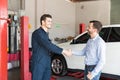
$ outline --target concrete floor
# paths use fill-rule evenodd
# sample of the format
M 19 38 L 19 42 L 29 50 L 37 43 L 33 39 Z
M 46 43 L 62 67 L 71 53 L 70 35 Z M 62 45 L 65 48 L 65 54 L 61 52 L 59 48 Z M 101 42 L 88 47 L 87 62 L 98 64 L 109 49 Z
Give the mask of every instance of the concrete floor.
M 8 70 L 8 80 L 20 80 L 20 68 L 13 68 L 15 69 Z M 73 77 L 67 76 L 63 76 L 65 77 L 60 77 L 55 80 L 81 80 Z
M 8 80 L 20 80 L 20 68 L 16 68 L 8 70 Z M 58 77 L 58 76 L 51 76 L 54 77 L 55 79 L 50 78 L 52 79 L 50 80 L 56 80 L 54 79 L 58 80 L 82 80 L 84 79 L 79 79 L 74 77 L 68 76 Z M 117 79 L 112 79 L 102 78 L 99 80 L 119 80 Z M 56 78 L 57 77 L 57 79 Z
M 20 80 L 20 69 L 19 68 L 16 68 L 8 70 L 8 80 Z

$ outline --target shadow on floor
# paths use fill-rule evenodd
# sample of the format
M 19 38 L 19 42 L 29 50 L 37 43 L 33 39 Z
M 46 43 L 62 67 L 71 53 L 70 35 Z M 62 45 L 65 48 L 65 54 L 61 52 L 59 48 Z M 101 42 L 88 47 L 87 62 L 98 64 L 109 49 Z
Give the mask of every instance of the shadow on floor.
M 8 70 L 8 80 L 20 80 L 20 68 L 16 68 Z
M 63 76 L 65 77 L 61 77 L 55 80 L 81 80 L 73 77 L 67 76 Z

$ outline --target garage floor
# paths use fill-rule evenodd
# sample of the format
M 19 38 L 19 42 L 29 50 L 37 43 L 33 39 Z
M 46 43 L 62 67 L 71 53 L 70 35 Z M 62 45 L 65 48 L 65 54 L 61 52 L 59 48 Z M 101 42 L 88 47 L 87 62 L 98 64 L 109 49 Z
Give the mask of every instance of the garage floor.
M 8 80 L 20 80 L 20 69 L 19 68 L 15 68 L 8 71 Z M 50 78 L 52 79 L 50 80 L 81 80 L 73 77 L 67 76 L 63 76 L 65 77 L 58 77 L 57 79 L 53 78 L 55 79 Z
M 55 80 L 81 80 L 73 77 L 67 76 L 63 76 L 65 77 L 61 77 Z
M 20 69 L 18 68 L 13 68 L 15 69 L 8 70 L 8 80 L 20 80 Z
M 8 70 L 8 80 L 20 80 L 20 68 L 14 68 L 14 69 Z M 78 78 L 72 77 L 70 76 L 71 75 L 71 73 L 69 74 L 69 73 L 68 74 L 69 76 L 63 76 L 63 77 L 53 76 L 51 77 L 51 80 L 83 80 L 83 78 L 81 79 L 81 78 L 78 79 Z M 101 78 L 100 80 L 118 80 L 118 79 L 103 79 Z M 77 77 L 81 76 L 78 73 L 80 72 L 77 73 L 78 74 Z M 76 73 L 73 73 L 72 75 L 76 75 Z M 81 74 L 82 75 L 82 74 Z M 79 75 L 79 76 L 78 75 Z

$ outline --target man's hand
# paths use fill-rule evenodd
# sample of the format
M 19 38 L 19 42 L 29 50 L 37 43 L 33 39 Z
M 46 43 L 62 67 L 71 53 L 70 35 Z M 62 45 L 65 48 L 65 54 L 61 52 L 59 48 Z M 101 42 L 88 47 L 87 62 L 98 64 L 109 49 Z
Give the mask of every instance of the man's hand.
M 72 53 L 71 49 L 65 49 L 67 50 L 63 50 L 62 54 L 66 55 L 67 56 L 71 56 L 72 54 Z
M 88 72 L 87 78 L 90 80 L 92 80 L 93 77 L 92 76 L 91 72 Z

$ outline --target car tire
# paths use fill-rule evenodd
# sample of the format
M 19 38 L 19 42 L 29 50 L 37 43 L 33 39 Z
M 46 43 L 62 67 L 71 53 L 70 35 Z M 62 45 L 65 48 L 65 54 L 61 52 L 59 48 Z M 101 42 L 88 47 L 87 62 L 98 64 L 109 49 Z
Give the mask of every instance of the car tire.
M 62 56 L 64 55 L 53 55 L 51 61 L 51 66 L 52 74 L 54 75 L 61 76 L 65 76 L 63 75 L 67 74 L 67 65 L 64 57 Z

